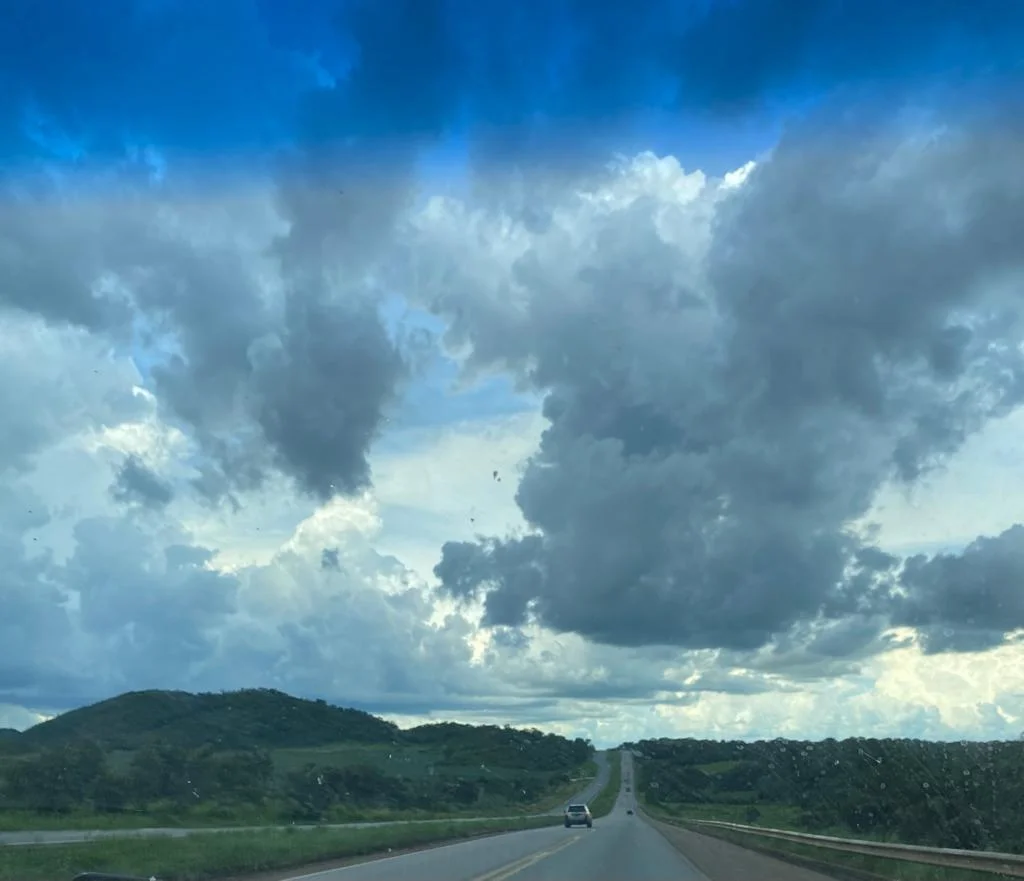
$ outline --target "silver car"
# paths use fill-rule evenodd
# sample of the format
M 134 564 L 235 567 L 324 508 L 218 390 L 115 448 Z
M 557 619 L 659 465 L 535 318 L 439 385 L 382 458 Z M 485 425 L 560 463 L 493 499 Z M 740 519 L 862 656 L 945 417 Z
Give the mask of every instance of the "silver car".
M 569 804 L 565 810 L 564 817 L 564 824 L 566 828 L 576 825 L 585 825 L 590 829 L 593 822 L 591 812 L 586 804 Z

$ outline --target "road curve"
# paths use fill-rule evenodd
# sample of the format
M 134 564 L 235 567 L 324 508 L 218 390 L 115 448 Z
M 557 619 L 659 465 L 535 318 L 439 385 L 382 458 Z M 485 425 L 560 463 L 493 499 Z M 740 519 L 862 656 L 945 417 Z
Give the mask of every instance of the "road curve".
M 317 828 L 368 828 L 430 821 L 395 820 L 391 821 L 361 822 L 342 824 L 293 824 L 277 826 L 219 827 L 153 827 L 133 829 L 84 830 L 38 830 L 7 832 L 0 832 L 0 846 L 37 845 L 56 845 L 111 838 L 154 837 L 182 838 L 195 834 L 221 832 L 258 831 L 264 829 L 298 829 L 307 830 Z M 606 751 L 595 752 L 594 759 L 598 767 L 598 773 L 582 792 L 575 795 L 572 801 L 591 802 L 607 783 L 610 768 Z M 487 817 L 483 818 L 457 817 L 436 821 L 443 822 L 474 823 L 484 820 L 509 819 L 513 817 Z M 553 816 L 561 813 L 565 806 L 559 805 L 539 816 Z

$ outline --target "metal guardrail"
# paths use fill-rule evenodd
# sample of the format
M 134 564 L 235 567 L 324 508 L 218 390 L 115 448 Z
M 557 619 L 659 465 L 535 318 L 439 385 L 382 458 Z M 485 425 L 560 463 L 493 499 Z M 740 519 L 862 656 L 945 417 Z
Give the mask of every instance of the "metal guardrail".
M 943 867 L 995 873 L 1024 878 L 1024 855 L 985 851 L 939 848 L 851 839 L 709 820 L 686 820 L 689 825 L 715 827 L 848 853 L 854 853 Z

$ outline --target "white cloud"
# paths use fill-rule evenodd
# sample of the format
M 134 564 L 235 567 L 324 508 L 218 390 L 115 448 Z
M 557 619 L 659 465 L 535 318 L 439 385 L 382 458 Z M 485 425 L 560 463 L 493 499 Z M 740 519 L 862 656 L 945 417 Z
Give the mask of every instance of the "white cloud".
M 373 458 L 374 494 L 380 506 L 381 528 L 378 545 L 404 560 L 425 578 L 430 578 L 444 541 L 470 539 L 477 535 L 501 534 L 526 528 L 514 498 L 522 465 L 535 450 L 545 422 L 538 412 L 526 412 L 512 416 L 467 421 L 426 429 L 396 433 L 390 437 L 392 452 L 381 451 Z

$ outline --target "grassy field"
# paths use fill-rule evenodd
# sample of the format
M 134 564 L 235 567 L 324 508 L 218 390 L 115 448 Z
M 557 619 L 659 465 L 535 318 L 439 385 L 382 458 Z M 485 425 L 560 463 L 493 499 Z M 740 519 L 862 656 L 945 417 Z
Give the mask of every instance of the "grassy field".
M 729 760 L 692 766 L 706 774 L 715 775 L 731 770 L 741 764 L 736 760 Z
M 562 821 L 557 816 L 462 824 L 439 822 L 418 823 L 386 828 L 340 830 L 321 828 L 309 831 L 296 830 L 213 833 L 182 838 L 120 839 L 59 846 L 4 848 L 0 853 L 0 881 L 59 881 L 87 871 L 158 877 L 163 881 L 199 881 L 273 869 L 303 866 L 319 861 L 342 859 L 443 841 L 462 839 L 482 834 L 555 825 Z

